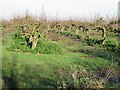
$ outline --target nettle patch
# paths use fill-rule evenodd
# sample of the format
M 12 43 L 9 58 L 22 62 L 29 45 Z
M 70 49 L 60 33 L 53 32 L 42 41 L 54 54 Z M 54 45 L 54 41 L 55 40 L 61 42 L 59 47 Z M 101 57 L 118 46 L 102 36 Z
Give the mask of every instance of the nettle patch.
M 14 34 L 13 37 L 13 39 L 14 43 L 12 44 L 11 45 L 8 49 L 9 50 L 15 52 L 32 53 L 47 54 L 61 54 L 62 52 L 61 46 L 57 43 L 50 41 L 49 42 L 44 38 L 39 39 L 38 41 L 35 49 L 31 49 L 31 44 L 27 42 L 29 42 L 29 38 L 25 38 L 18 34 Z

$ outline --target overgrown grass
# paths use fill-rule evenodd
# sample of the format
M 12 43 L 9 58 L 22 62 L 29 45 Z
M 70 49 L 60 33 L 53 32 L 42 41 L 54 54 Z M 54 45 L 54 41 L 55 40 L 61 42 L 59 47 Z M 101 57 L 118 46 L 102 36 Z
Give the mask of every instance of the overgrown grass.
M 49 88 L 53 89 L 60 88 L 65 88 L 81 87 L 85 88 L 86 83 L 88 87 L 92 87 L 92 86 L 96 88 L 98 86 L 87 84 L 90 83 L 86 78 L 90 79 L 91 83 L 95 84 L 93 83 L 96 81 L 103 78 L 104 80 L 103 76 L 89 78 L 90 74 L 91 73 L 98 76 L 105 73 L 107 73 L 108 70 L 109 72 L 109 66 L 111 66 L 114 72 L 112 72 L 112 76 L 109 76 L 113 79 L 110 83 L 108 79 L 103 86 L 106 87 L 116 87 L 117 83 L 118 83 L 116 78 L 118 77 L 118 71 L 117 73 L 118 65 L 116 62 L 112 62 L 112 59 L 110 60 L 106 58 L 103 58 L 106 56 L 101 57 L 95 56 L 88 52 L 89 53 L 79 52 L 80 51 L 76 52 L 69 51 L 70 49 L 74 51 L 74 50 L 78 50 L 78 47 L 82 49 L 82 50 L 89 49 L 87 50 L 92 50 L 92 47 L 90 46 L 82 46 L 81 42 L 80 44 L 76 43 L 76 44 L 68 46 L 63 47 L 61 48 L 69 50 L 62 54 L 34 54 L 36 53 L 13 52 L 9 51 L 5 48 L 3 48 L 3 73 L 3 81 L 4 79 L 3 87 L 30 88 Z M 86 72 L 84 72 L 82 77 L 78 76 L 78 74 L 76 74 L 76 79 L 71 75 L 77 71 L 77 73 L 86 70 Z M 5 43 L 9 43 L 11 42 L 10 38 L 5 38 L 9 40 Z M 66 87 L 63 87 L 64 83 Z M 4 46 L 8 44 L 4 44 Z M 61 43 L 64 44 L 65 42 Z M 85 75 L 88 74 L 88 76 Z M 105 74 L 106 77 L 107 74 Z
M 106 42 L 104 46 L 100 44 L 98 38 L 96 37 L 99 34 L 95 34 L 96 36 L 91 38 L 92 39 L 88 41 L 90 42 L 84 42 L 87 40 L 84 40 L 86 33 L 82 32 L 77 35 L 75 35 L 75 31 L 67 32 L 68 31 L 64 32 L 55 31 L 53 30 L 51 35 L 48 34 L 48 36 L 47 40 L 45 39 L 40 39 L 38 43 L 36 48 L 33 50 L 31 50 L 29 44 L 27 43 L 27 39 L 23 38 L 17 34 L 15 32 L 4 35 L 2 43 L 3 43 L 3 52 L 2 50 L 3 58 L 2 64 L 3 74 L 3 88 L 8 88 L 12 87 L 17 88 L 48 88 L 52 89 L 67 88 L 118 88 L 120 87 L 120 83 L 119 70 L 118 70 L 120 66 L 119 67 L 120 58 L 115 54 L 119 52 L 114 52 L 119 49 L 118 48 L 116 37 L 116 36 L 112 34 L 107 36 Z M 51 29 L 60 29 L 52 27 L 54 28 Z M 109 43 L 109 40 L 113 40 L 111 41 Z M 7 32 L 6 30 L 5 33 Z
M 105 66 L 108 69 L 111 64 L 111 62 L 100 58 L 95 57 L 93 58 L 88 55 L 80 53 L 70 53 L 62 55 L 44 54 L 39 55 L 33 54 L 14 53 L 13 53 L 8 52 L 3 52 L 3 78 L 7 79 L 8 78 L 14 79 L 17 83 L 17 87 L 27 87 L 31 88 L 34 87 L 39 88 L 46 87 L 57 88 L 58 84 L 57 84 L 60 79 L 59 69 L 60 70 L 64 71 L 62 73 L 63 78 L 65 78 L 64 81 L 71 79 L 69 74 L 71 69 L 74 69 L 70 67 L 72 67 L 76 66 L 81 67 L 80 69 L 84 69 L 90 72 L 96 72 L 99 70 L 105 70 Z M 115 71 L 117 68 L 117 64 L 114 63 L 112 67 Z M 66 73 L 68 76 L 70 77 L 66 77 Z M 100 74 L 101 71 L 99 71 Z M 78 70 L 80 71 L 82 70 Z M 84 78 L 83 76 L 82 78 Z
M 62 50 L 59 44 L 56 42 L 49 41 L 44 38 L 42 38 L 38 41 L 37 46 L 35 49 L 31 49 L 30 47 L 30 43 L 29 45 L 28 42 L 27 38 L 25 38 L 21 36 L 19 35 L 21 34 L 15 34 L 11 37 L 13 37 L 13 42 L 9 48 L 8 46 L 8 50 L 15 52 L 21 52 L 28 53 L 32 53 L 47 54 L 61 54 L 62 52 Z M 5 40 L 3 43 L 5 44 Z

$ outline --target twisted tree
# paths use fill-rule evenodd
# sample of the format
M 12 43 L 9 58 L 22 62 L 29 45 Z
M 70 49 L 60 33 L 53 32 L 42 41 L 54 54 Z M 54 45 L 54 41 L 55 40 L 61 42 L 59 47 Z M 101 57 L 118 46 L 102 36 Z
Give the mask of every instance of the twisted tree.
M 28 45 L 30 45 L 31 49 L 35 49 L 37 45 L 39 38 L 42 38 L 46 36 L 47 34 L 47 29 L 45 25 L 45 22 L 41 21 L 43 22 L 41 22 L 32 17 L 28 15 L 23 18 L 17 20 L 19 21 L 15 22 L 17 26 L 17 28 L 19 28 L 21 36 L 25 38 L 26 38 Z
M 106 32 L 108 28 L 107 24 L 105 22 L 102 18 L 99 18 L 95 23 L 95 27 L 97 31 L 97 32 L 102 31 L 102 36 L 101 43 L 104 44 L 106 36 Z

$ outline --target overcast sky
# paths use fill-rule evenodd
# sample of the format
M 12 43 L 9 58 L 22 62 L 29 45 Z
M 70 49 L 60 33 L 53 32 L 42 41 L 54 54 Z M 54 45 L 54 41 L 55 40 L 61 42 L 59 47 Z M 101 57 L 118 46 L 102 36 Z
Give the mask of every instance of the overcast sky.
M 38 15 L 40 15 L 42 7 L 43 5 L 44 9 L 44 13 L 45 12 L 47 17 L 52 17 L 63 18 L 67 18 L 74 17 L 72 18 L 79 17 L 92 17 L 99 13 L 100 15 L 104 16 L 108 15 L 111 16 L 117 13 L 118 9 L 118 4 L 119 0 L 0 0 L 0 9 L 1 13 L 0 15 L 0 19 L 5 18 L 3 19 L 7 19 L 15 15 L 20 14 L 24 14 L 22 13 L 26 11 L 24 10 L 28 10 L 32 13 Z

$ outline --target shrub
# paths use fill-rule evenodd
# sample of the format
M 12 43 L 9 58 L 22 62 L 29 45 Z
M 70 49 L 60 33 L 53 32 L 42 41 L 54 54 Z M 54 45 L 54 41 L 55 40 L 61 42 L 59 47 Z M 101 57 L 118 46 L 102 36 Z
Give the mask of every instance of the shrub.
M 119 49 L 118 42 L 114 40 L 109 40 L 105 42 L 104 46 L 105 50 L 114 52 L 118 51 L 116 50 Z
M 26 39 L 21 37 L 20 34 L 15 34 L 14 33 L 13 38 L 14 43 L 12 44 L 11 45 L 8 49 L 8 50 L 13 51 L 18 51 L 27 52 L 25 51 L 29 49 L 29 45 L 27 45 L 27 40 Z
M 91 46 L 94 46 L 92 45 L 96 44 L 99 45 L 97 44 L 102 44 L 102 40 L 101 40 L 97 38 L 89 38 L 91 39 L 86 39 L 86 43 Z
M 61 49 L 60 45 L 56 44 L 58 43 L 52 42 L 47 42 L 46 40 L 43 40 L 39 41 L 39 42 L 36 49 L 39 53 L 48 54 L 61 54 L 62 53 L 62 49 Z
M 68 36 L 72 34 L 69 32 L 60 32 L 61 36 L 62 35 Z

